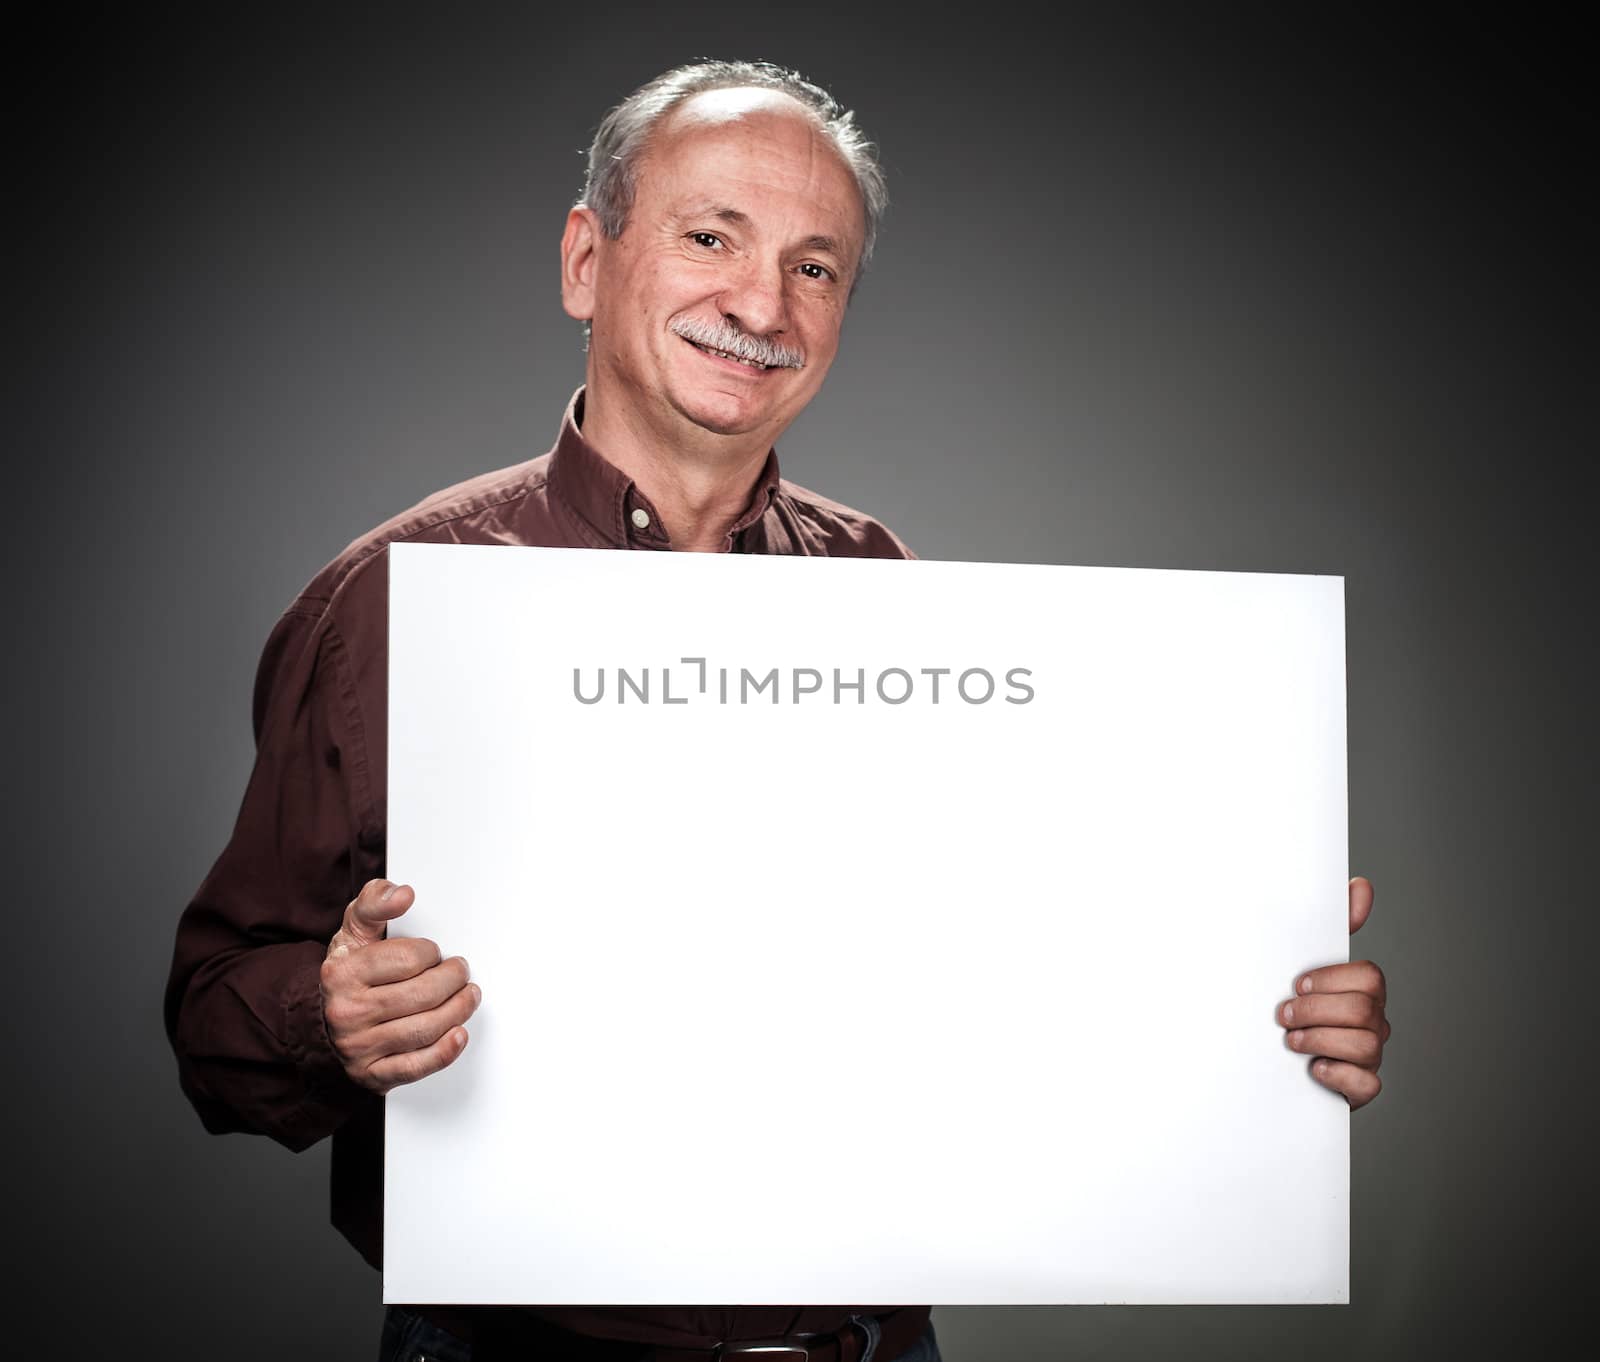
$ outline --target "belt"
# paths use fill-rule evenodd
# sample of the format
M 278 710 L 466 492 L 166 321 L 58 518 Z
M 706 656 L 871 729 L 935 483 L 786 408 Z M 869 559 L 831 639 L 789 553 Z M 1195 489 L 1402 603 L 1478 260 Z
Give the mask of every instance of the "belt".
M 704 1349 L 656 1348 L 647 1353 L 641 1362 L 863 1362 L 870 1341 L 869 1326 L 851 1321 L 832 1333 L 793 1335 L 777 1338 L 724 1341 Z M 925 1330 L 930 1312 L 925 1308 L 907 1307 L 873 1319 L 873 1333 L 882 1332 L 873 1354 L 873 1362 L 890 1362 L 910 1348 Z
M 582 1336 L 512 1312 L 493 1311 L 474 1325 L 473 1361 L 496 1362 L 576 1362 L 863 1362 L 868 1346 L 870 1329 L 881 1334 L 871 1362 L 889 1362 L 910 1349 L 925 1331 L 930 1312 L 926 1306 L 896 1308 L 860 1324 L 848 1322 L 835 1332 L 760 1339 L 725 1340 L 704 1347 L 650 1346 Z

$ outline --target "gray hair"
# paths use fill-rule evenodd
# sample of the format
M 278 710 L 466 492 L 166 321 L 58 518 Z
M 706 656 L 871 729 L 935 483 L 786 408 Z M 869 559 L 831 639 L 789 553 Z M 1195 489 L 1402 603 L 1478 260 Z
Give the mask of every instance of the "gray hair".
M 865 237 L 852 288 L 869 262 L 888 197 L 885 180 L 873 146 L 855 124 L 853 116 L 824 89 L 804 79 L 799 73 L 768 62 L 706 60 L 676 67 L 646 83 L 604 117 L 590 146 L 586 184 L 578 203 L 594 211 L 605 236 L 615 240 L 624 230 L 635 196 L 639 163 L 657 121 L 689 97 L 710 90 L 751 87 L 774 89 L 790 96 L 810 110 L 854 174 L 864 207 Z

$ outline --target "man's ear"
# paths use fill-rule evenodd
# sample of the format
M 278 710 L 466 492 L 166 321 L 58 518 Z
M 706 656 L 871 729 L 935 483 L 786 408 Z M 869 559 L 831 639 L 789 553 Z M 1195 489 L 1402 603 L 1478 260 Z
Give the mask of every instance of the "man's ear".
M 567 314 L 575 320 L 585 321 L 593 319 L 595 307 L 595 282 L 598 266 L 597 252 L 601 233 L 598 220 L 594 211 L 579 204 L 570 210 L 561 242 L 561 259 L 562 305 Z

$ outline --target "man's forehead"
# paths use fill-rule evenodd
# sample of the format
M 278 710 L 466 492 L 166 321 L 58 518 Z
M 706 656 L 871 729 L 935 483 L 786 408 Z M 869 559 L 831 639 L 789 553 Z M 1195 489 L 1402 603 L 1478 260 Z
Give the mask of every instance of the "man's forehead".
M 662 207 L 675 217 L 687 211 L 715 208 L 725 220 L 732 220 L 728 208 L 743 218 L 742 184 L 753 171 L 772 174 L 773 183 L 810 188 L 813 210 L 832 200 L 850 221 L 839 221 L 831 230 L 858 237 L 858 219 L 863 211 L 855 175 L 835 144 L 804 104 L 781 91 L 742 87 L 701 92 L 676 107 L 661 128 L 642 178 L 650 181 L 649 160 L 659 155 L 675 165 L 676 173 L 654 183 Z M 723 162 L 722 148 L 760 146 L 757 161 Z M 820 172 L 837 186 L 838 197 L 823 190 L 815 177 Z
M 753 114 L 786 114 L 805 120 L 814 127 L 816 123 L 802 102 L 780 90 L 759 87 L 731 87 L 698 92 L 684 100 L 673 110 L 673 121 L 688 126 L 712 126 L 729 123 Z
M 737 148 L 796 166 L 832 165 L 852 181 L 854 177 L 836 144 L 807 106 L 780 90 L 739 88 L 705 91 L 690 97 L 671 110 L 653 135 L 649 154 L 674 158 L 684 155 L 715 161 L 724 149 Z M 697 175 L 708 167 L 696 165 Z

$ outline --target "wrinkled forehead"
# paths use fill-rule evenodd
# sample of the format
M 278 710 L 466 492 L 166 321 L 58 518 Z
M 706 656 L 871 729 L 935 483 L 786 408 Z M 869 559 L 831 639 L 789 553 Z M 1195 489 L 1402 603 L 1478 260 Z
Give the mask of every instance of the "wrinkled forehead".
M 658 125 L 645 158 L 644 180 L 651 179 L 649 162 L 672 167 L 667 176 L 678 190 L 688 190 L 687 180 L 700 187 L 721 168 L 724 151 L 737 148 L 743 154 L 729 172 L 757 176 L 764 182 L 805 192 L 819 210 L 829 205 L 850 221 L 849 234 L 859 237 L 866 213 L 853 169 L 811 109 L 787 93 L 771 89 L 742 87 L 701 92 L 683 101 Z
M 780 90 L 758 87 L 733 87 L 700 92 L 685 99 L 672 110 L 670 121 L 680 127 L 711 127 L 733 123 L 748 116 L 766 114 L 795 119 L 797 127 L 803 122 L 821 136 L 821 130 L 813 113 L 795 97 Z
M 813 111 L 791 95 L 775 90 L 756 88 L 732 88 L 702 92 L 689 97 L 671 110 L 653 131 L 645 158 L 676 159 L 680 156 L 714 154 L 717 149 L 737 149 L 809 167 L 836 167 L 853 181 L 853 172 Z

